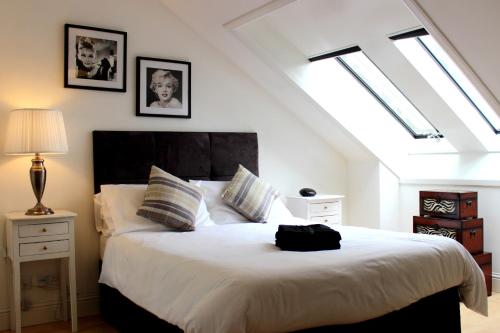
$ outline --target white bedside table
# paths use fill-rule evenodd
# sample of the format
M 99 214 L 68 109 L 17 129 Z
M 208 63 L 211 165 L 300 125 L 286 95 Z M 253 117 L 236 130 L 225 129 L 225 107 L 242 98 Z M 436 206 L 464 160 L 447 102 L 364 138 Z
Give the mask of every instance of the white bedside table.
M 63 311 L 65 319 L 67 318 L 66 266 L 69 274 L 72 332 L 77 332 L 76 276 L 75 267 L 74 220 L 77 214 L 67 211 L 57 210 L 55 214 L 39 216 L 29 216 L 21 212 L 14 212 L 6 214 L 6 233 L 7 255 L 11 263 L 12 289 L 13 297 L 11 297 L 11 330 L 15 329 L 17 333 L 21 333 L 21 279 L 20 268 L 22 262 L 26 262 L 61 258 L 61 275 L 60 282 L 63 304 Z M 65 258 L 70 262 L 67 266 Z
M 295 196 L 287 197 L 287 206 L 294 216 L 298 217 L 317 223 L 321 223 L 342 224 L 342 198 L 345 196 L 339 195 L 317 195 L 313 197 L 307 197 Z

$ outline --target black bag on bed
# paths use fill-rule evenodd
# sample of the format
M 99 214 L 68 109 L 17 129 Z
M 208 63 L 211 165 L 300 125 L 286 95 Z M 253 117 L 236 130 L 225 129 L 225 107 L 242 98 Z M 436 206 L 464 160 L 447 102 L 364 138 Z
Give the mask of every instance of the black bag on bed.
M 313 225 L 279 225 L 278 230 L 275 235 L 276 239 L 276 246 L 280 247 L 281 250 L 296 251 L 312 251 L 325 250 L 340 249 L 340 244 L 341 236 L 339 232 L 325 225 L 319 224 L 315 224 Z

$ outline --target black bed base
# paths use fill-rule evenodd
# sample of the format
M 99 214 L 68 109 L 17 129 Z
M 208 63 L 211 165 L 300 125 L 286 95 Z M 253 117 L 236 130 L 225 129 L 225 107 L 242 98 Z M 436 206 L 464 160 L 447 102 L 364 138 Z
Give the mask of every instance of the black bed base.
M 295 333 L 362 333 L 366 332 L 429 333 L 439 332 L 446 333 L 461 333 L 459 297 L 457 288 L 451 288 L 425 298 L 405 308 L 374 319 L 354 324 L 329 326 L 309 329 L 299 331 Z M 100 283 L 100 296 L 101 314 L 105 320 L 121 332 L 149 332 L 178 333 L 183 331 L 179 328 L 159 318 L 132 302 L 115 289 Z

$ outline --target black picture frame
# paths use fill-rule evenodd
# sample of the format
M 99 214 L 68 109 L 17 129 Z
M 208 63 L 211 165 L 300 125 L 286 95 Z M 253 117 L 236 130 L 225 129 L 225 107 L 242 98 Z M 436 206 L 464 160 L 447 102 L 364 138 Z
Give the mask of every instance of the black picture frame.
M 156 58 L 142 57 L 136 57 L 136 116 L 155 117 L 187 118 L 191 118 L 191 62 Z
M 65 24 L 64 61 L 64 88 L 70 88 L 120 92 L 126 92 L 127 32 L 72 24 Z

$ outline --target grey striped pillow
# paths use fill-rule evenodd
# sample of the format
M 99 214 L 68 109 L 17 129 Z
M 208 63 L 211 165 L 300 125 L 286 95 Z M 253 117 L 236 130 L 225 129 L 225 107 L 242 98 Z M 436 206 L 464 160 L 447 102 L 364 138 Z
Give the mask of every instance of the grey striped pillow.
M 267 183 L 261 180 L 241 165 L 239 165 L 238 170 L 231 181 L 226 188 L 222 195 L 222 199 L 232 207 L 251 221 L 256 222 L 265 222 L 269 214 L 273 202 L 279 193 Z
M 202 193 L 197 187 L 186 182 L 168 173 L 157 167 L 152 166 L 148 185 L 143 204 L 137 211 L 137 215 L 142 216 L 151 220 L 182 231 L 191 231 L 195 229 L 195 224 L 196 216 L 202 197 Z

